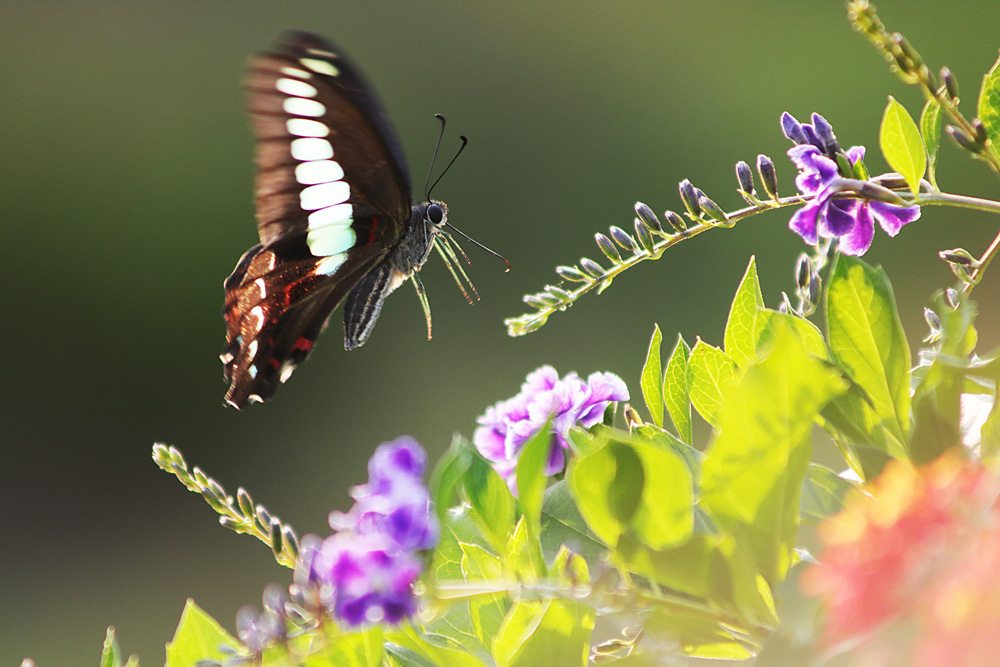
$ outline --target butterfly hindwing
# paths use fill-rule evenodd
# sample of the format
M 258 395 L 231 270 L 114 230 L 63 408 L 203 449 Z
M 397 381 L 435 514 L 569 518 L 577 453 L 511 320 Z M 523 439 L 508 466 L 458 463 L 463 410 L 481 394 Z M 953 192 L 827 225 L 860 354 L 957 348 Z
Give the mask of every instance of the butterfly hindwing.
M 226 302 L 223 313 L 227 326 L 227 347 L 222 356 L 225 379 L 231 383 L 225 400 L 240 408 L 251 401 L 263 401 L 271 396 L 279 383 L 285 381 L 294 369 L 308 357 L 316 340 L 325 327 L 332 312 L 356 283 L 377 264 L 382 255 L 373 245 L 360 250 L 331 277 L 316 270 L 322 259 L 280 257 L 276 251 L 256 246 L 244 256 L 227 283 Z

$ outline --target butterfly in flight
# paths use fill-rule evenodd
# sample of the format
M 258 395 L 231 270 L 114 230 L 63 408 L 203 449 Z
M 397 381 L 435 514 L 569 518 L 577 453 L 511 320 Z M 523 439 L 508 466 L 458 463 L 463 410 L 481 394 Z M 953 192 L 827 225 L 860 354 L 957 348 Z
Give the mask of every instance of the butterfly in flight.
M 430 337 L 430 311 L 417 271 L 436 247 L 470 303 L 475 291 L 458 260 L 459 249 L 448 232 L 445 203 L 433 200 L 411 203 L 409 176 L 399 143 L 372 90 L 355 67 L 328 41 L 306 32 L 287 33 L 273 51 L 253 58 L 248 70 L 249 111 L 255 140 L 257 225 L 260 243 L 246 252 L 225 282 L 226 345 L 221 356 L 228 388 L 224 401 L 237 408 L 267 399 L 308 356 L 335 308 L 344 301 L 345 349 L 353 349 L 366 343 L 387 296 L 409 278 L 413 280 L 426 315 Z M 459 275 L 470 288 L 466 292 Z

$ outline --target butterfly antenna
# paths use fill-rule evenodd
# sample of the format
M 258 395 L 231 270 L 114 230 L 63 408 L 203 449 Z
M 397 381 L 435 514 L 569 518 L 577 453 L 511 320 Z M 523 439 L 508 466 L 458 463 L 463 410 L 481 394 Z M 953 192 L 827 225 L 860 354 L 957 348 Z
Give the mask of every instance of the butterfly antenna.
M 436 186 L 455 162 L 460 154 L 462 153 L 468 142 L 467 136 L 460 135 L 460 139 L 462 144 L 454 156 L 442 172 L 430 187 L 424 191 L 427 200 L 430 200 L 430 194 Z M 437 115 L 442 121 L 442 133 L 443 135 L 444 121 L 443 116 Z M 435 157 L 437 152 L 435 148 Z M 440 143 L 440 136 L 439 138 L 439 145 Z M 429 172 L 428 177 L 429 179 L 430 174 Z
M 429 192 L 434 187 L 430 185 L 430 181 L 443 137 L 446 123 L 446 120 L 444 116 L 440 114 L 435 114 L 435 117 L 440 121 L 441 125 L 439 136 L 434 149 L 430 166 L 428 170 L 425 182 L 425 199 L 429 201 L 430 199 Z M 436 186 L 437 181 L 435 181 Z

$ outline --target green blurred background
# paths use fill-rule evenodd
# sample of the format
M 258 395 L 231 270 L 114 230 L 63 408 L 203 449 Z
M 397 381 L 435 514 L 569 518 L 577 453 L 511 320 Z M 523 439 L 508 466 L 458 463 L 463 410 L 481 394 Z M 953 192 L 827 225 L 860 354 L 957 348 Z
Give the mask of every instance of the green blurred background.
M 764 152 L 776 159 L 784 195 L 794 188 L 777 117 L 786 109 L 803 120 L 815 109 L 830 119 L 844 145 L 866 144 L 873 173 L 886 169 L 877 149 L 877 126 L 888 93 L 918 114 L 923 98 L 892 75 L 875 50 L 849 28 L 840 1 L 508 2 L 67 2 L 6 0 L 0 8 L 0 279 L 4 296 L 0 409 L 0 666 L 31 656 L 41 665 L 95 664 L 106 625 L 116 624 L 124 648 L 157 665 L 188 595 L 230 627 L 241 604 L 258 603 L 265 583 L 289 579 L 262 544 L 219 528 L 211 509 L 151 463 L 152 442 L 171 442 L 233 493 L 239 485 L 301 532 L 324 532 L 327 512 L 348 506 L 347 487 L 365 481 L 365 460 L 377 443 L 405 433 L 419 438 L 435 460 L 457 430 L 469 436 L 486 405 L 515 393 L 525 374 L 545 362 L 564 372 L 615 371 L 638 393 L 638 376 L 654 321 L 671 342 L 677 333 L 720 344 L 729 300 L 751 254 L 756 254 L 766 302 L 776 307 L 782 290 L 793 291 L 793 265 L 802 244 L 786 228 L 788 212 L 773 213 L 683 243 L 659 261 L 628 271 L 602 296 L 590 295 L 532 335 L 510 340 L 501 319 L 526 311 L 519 298 L 554 280 L 554 266 L 598 255 L 592 235 L 613 223 L 629 229 L 636 199 L 658 210 L 680 207 L 675 184 L 687 176 L 727 209 L 739 206 L 732 164 Z M 482 301 L 469 308 L 437 258 L 421 274 L 434 309 L 434 340 L 426 342 L 421 308 L 409 287 L 391 298 L 370 341 L 360 350 L 344 353 L 338 316 L 313 357 L 269 403 L 240 413 L 221 406 L 222 280 L 254 238 L 251 148 L 240 83 L 247 58 L 289 27 L 323 33 L 354 57 L 376 85 L 406 147 L 415 182 L 422 182 L 438 129 L 432 113 L 448 115 L 447 155 L 467 133 L 470 147 L 437 190 L 456 226 L 510 258 L 512 270 L 467 244 Z M 891 29 L 903 31 L 935 68 L 947 63 L 957 75 L 969 106 L 996 52 L 1000 4 L 994 1 L 883 0 L 879 10 Z M 998 225 L 984 215 L 937 209 L 889 242 L 880 231 L 867 258 L 889 270 L 913 347 L 925 333 L 921 310 L 932 291 L 953 281 L 935 251 L 960 245 L 980 254 Z M 946 143 L 939 178 L 943 189 L 996 197 L 995 179 Z M 976 294 L 993 318 L 982 320 L 981 350 L 1000 344 L 995 315 L 1000 283 L 995 270 Z

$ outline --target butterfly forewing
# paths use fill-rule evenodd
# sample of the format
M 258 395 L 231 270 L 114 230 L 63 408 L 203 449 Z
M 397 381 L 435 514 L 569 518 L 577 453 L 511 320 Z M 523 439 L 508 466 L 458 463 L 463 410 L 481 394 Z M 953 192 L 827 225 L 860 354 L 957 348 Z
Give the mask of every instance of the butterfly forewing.
M 326 40 L 304 33 L 289 33 L 274 52 L 255 57 L 248 71 L 249 108 L 256 144 L 256 204 L 260 245 L 247 252 L 225 283 L 227 342 L 222 356 L 225 379 L 231 383 L 225 400 L 238 408 L 253 400 L 266 400 L 299 363 L 306 358 L 333 310 L 366 274 L 376 267 L 396 244 L 410 217 L 409 179 L 398 142 L 370 89 L 353 67 Z
M 398 144 L 373 97 L 356 71 L 330 44 L 314 36 L 292 33 L 282 43 L 280 52 L 261 55 L 253 61 L 248 72 L 249 106 L 256 143 L 257 182 L 256 195 L 259 236 L 265 246 L 284 236 L 309 233 L 311 227 L 341 215 L 358 221 L 374 217 L 383 223 L 376 227 L 377 241 L 391 246 L 410 213 L 409 182 Z

